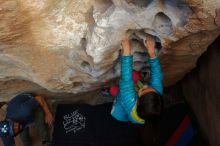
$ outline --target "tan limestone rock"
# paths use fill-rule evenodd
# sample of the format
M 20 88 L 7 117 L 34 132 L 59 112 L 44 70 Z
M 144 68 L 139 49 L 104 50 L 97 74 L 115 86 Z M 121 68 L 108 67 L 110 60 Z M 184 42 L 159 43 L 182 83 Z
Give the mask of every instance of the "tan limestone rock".
M 44 0 L 40 1 L 36 0 L 0 0 L 0 81 L 5 82 L 12 80 L 26 80 L 42 87 L 52 92 L 78 93 L 99 88 L 104 83 L 120 75 L 120 65 L 119 56 L 120 42 L 129 30 L 134 34 L 137 32 L 144 34 L 150 34 L 156 36 L 158 44 L 162 46 L 159 52 L 165 76 L 164 83 L 165 86 L 173 84 L 179 80 L 194 67 L 198 58 L 214 40 L 220 34 L 220 4 L 219 0 L 209 0 L 205 1 L 199 0 L 147 0 L 66 0 Z M 132 42 L 135 61 L 134 68 L 138 70 L 143 70 L 148 67 L 145 56 L 145 52 L 139 35 Z

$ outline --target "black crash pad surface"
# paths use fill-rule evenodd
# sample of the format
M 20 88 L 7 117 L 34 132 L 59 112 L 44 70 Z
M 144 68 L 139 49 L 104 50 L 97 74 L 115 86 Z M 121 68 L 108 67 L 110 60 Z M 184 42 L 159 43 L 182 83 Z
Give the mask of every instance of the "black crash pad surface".
M 127 122 L 120 122 L 114 119 L 110 114 L 112 103 L 108 103 L 106 104 L 98 105 L 94 106 L 86 105 L 82 105 L 66 104 L 58 105 L 56 112 L 55 123 L 53 137 L 53 146 L 139 146 L 138 131 L 138 126 Z

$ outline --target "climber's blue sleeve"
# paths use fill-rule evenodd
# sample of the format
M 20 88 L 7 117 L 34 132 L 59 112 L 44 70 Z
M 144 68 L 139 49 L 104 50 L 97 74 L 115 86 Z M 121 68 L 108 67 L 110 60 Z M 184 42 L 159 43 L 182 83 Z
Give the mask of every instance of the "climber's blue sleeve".
M 120 92 L 121 96 L 122 104 L 124 107 L 127 113 L 130 113 L 135 104 L 137 97 L 134 85 L 134 82 L 132 78 L 132 70 L 133 60 L 133 56 L 122 56 L 121 63 L 121 77 L 119 85 Z
M 121 76 L 119 92 L 115 98 L 112 109 L 111 114 L 114 118 L 120 121 L 129 121 L 128 116 L 128 115 L 133 107 L 135 103 L 135 99 L 133 99 L 133 102 L 128 102 L 126 98 L 129 97 L 135 96 L 134 86 L 132 78 L 132 67 L 133 57 L 131 56 L 122 56 L 121 67 Z M 127 95 L 127 91 L 128 91 L 130 95 Z M 123 96 L 125 97 L 122 98 L 122 95 Z M 125 105 L 126 107 L 123 106 Z M 123 102 L 122 100 L 123 99 Z
M 120 121 L 130 121 L 133 123 L 144 124 L 144 120 L 140 119 L 137 114 L 136 110 L 137 106 L 137 94 L 135 90 L 134 83 L 132 77 L 132 71 L 133 57 L 131 56 L 122 56 L 121 63 L 121 77 L 119 85 L 119 91 L 114 101 L 113 106 L 111 113 L 113 117 Z
M 153 88 L 162 95 L 163 93 L 163 82 L 162 84 L 163 78 L 163 74 L 160 61 L 158 57 L 157 56 L 153 58 L 149 58 L 148 61 L 150 65 L 150 77 L 149 86 L 151 86 Z
M 120 121 L 126 122 L 129 121 L 127 114 L 122 105 L 120 96 L 120 92 L 118 92 L 114 100 L 111 112 L 111 115 L 116 119 Z
M 133 56 L 129 55 L 131 56 L 122 56 L 121 65 L 121 77 L 119 85 L 120 93 L 119 99 L 120 98 L 121 98 L 121 102 L 123 107 L 127 114 L 129 121 L 134 122 L 132 123 L 136 123 L 143 124 L 144 122 L 144 121 L 139 119 L 139 117 L 137 117 L 136 109 L 137 99 L 137 93 L 135 89 L 134 82 L 132 78 L 133 57 Z

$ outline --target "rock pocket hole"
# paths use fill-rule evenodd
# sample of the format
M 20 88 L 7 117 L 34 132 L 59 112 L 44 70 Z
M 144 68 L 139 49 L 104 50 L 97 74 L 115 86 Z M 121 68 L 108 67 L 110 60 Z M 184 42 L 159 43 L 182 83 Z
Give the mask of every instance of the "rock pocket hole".
M 150 68 L 148 65 L 147 67 L 145 66 L 143 67 L 142 67 L 140 71 L 141 71 L 141 74 L 144 80 L 145 81 L 149 81 L 150 75 Z
M 172 23 L 170 18 L 162 12 L 161 12 L 157 14 L 154 19 L 153 24 L 154 27 L 157 33 L 163 36 L 165 35 L 166 36 L 171 34 L 172 32 Z
M 154 0 L 126 0 L 127 3 L 131 3 L 137 6 L 142 7 L 146 7 Z
M 82 83 L 80 82 L 74 82 L 73 84 L 72 82 L 72 87 L 76 88 L 80 88 L 78 89 L 82 88 Z
M 192 15 L 193 12 L 188 3 L 186 0 L 160 0 L 160 7 L 164 9 L 157 14 L 155 19 L 164 21 L 164 23 L 167 23 L 162 25 L 166 25 L 170 24 L 176 27 L 182 27 L 187 24 L 188 19 L 190 15 Z M 172 23 L 170 23 L 170 19 L 171 17 Z M 164 15 L 162 11 L 166 12 Z M 169 17 L 165 16 L 168 15 Z M 160 21 L 159 23 L 161 23 Z M 168 26 L 167 28 L 169 28 Z
M 80 65 L 80 68 L 87 72 L 91 72 L 92 70 L 91 66 L 90 65 L 87 61 L 82 61 Z
M 81 47 L 85 50 L 86 50 L 87 40 L 86 38 L 82 38 L 80 44 L 81 42 Z

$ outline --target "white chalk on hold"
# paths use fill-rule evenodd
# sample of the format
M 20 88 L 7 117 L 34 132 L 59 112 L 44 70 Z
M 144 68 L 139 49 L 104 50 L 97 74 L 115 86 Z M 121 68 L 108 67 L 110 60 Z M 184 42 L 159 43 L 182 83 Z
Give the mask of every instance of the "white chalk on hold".
M 135 32 L 135 35 L 141 39 L 145 40 L 148 34 L 147 34 L 143 32 Z
M 143 40 L 143 44 L 145 45 L 147 44 L 145 44 L 146 38 L 148 35 L 147 33 L 142 32 L 138 31 L 140 32 L 135 32 L 135 34 L 138 38 Z
M 160 43 L 160 39 L 157 37 L 156 37 L 153 35 L 142 32 L 135 32 L 135 34 L 138 38 L 142 39 L 144 44 L 145 44 L 146 40 L 146 37 L 149 36 L 153 36 L 155 38 L 155 42 L 156 42 Z
M 146 46 L 145 41 L 146 43 L 146 36 L 143 40 L 144 45 Z

